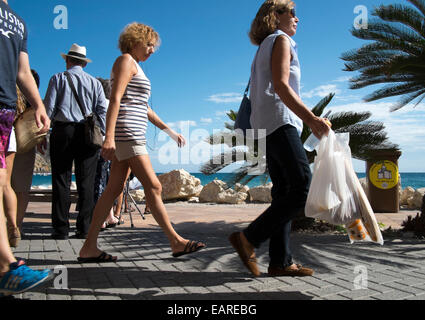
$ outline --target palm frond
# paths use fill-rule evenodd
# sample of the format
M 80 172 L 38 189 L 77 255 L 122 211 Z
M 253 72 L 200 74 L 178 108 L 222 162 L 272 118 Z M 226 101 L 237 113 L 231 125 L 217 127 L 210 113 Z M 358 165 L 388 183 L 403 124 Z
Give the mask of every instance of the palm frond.
M 425 16 L 425 2 L 422 0 L 406 0 L 409 2 L 417 8 L 422 14 L 423 15 Z
M 374 11 L 373 15 L 377 16 L 386 21 L 391 22 L 398 22 L 408 26 L 425 38 L 425 30 L 423 22 L 423 16 L 419 12 L 412 8 L 404 5 L 395 4 L 386 6 L 382 5 Z
M 211 175 L 216 173 L 223 169 L 231 164 L 241 161 L 247 161 L 247 152 L 235 149 L 234 149 L 222 153 L 213 157 L 210 161 L 202 165 L 200 169 L 200 172 L 206 175 Z
M 393 112 L 398 110 L 405 106 L 417 98 L 421 96 L 422 96 L 416 104 L 415 106 L 417 106 L 425 97 L 425 89 L 423 89 L 408 95 L 404 96 L 397 104 L 390 108 L 390 112 L 391 110 Z
M 373 13 L 374 19 L 370 21 L 367 29 L 351 30 L 353 36 L 363 40 L 369 40 L 374 42 L 362 46 L 359 50 L 352 50 L 342 54 L 341 59 L 345 61 L 345 71 L 361 73 L 360 75 L 350 79 L 350 89 L 358 89 L 378 84 L 389 84 L 364 97 L 367 102 L 398 96 L 403 97 L 391 108 L 391 112 L 397 110 L 419 98 L 418 105 L 423 99 L 425 84 L 425 0 L 407 0 L 412 6 L 402 4 L 382 5 L 375 9 Z
M 365 101 L 370 102 L 378 100 L 385 98 L 391 97 L 408 94 L 415 92 L 424 88 L 423 85 L 418 85 L 414 83 L 404 83 L 406 84 L 396 85 L 392 85 L 386 86 L 383 88 L 375 91 L 364 98 Z

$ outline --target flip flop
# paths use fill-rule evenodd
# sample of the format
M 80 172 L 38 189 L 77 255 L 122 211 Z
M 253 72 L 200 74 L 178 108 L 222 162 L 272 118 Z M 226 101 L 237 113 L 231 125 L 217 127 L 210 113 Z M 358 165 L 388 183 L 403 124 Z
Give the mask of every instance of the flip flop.
M 105 252 L 102 252 L 98 257 L 84 258 L 78 257 L 78 262 L 83 263 L 107 263 L 111 262 L 115 263 L 117 260 L 117 258 L 110 255 Z
M 176 258 L 184 255 L 193 253 L 203 249 L 207 246 L 206 245 L 199 241 L 194 241 L 190 240 L 185 247 L 185 248 L 183 251 L 175 253 L 172 254 L 172 256 Z

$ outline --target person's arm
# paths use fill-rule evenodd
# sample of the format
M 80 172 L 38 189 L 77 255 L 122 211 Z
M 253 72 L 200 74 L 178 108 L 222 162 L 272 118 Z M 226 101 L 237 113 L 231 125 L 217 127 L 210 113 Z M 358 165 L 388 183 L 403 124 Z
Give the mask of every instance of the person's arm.
M 284 104 L 309 126 L 315 135 L 320 138 L 323 134 L 327 134 L 330 129 L 325 120 L 314 115 L 308 107 L 303 103 L 301 99 L 289 85 L 291 56 L 290 43 L 286 36 L 281 36 L 276 39 L 272 54 L 272 75 L 275 92 L 278 94 Z
M 183 135 L 177 133 L 164 123 L 150 107 L 148 107 L 148 117 L 149 121 L 161 130 L 165 131 L 173 140 L 175 140 L 179 147 L 181 147 L 185 146 L 186 142 L 184 137 L 183 136 Z
M 116 123 L 119 111 L 121 99 L 129 82 L 130 82 L 133 76 L 137 73 L 137 69 L 129 55 L 126 54 L 119 57 L 115 62 L 112 71 L 114 80 L 113 83 L 109 105 L 106 116 L 106 124 L 105 141 L 104 141 L 101 154 L 107 160 L 112 160 L 115 152 L 115 133 Z
M 55 114 L 56 102 L 58 92 L 57 85 L 57 78 L 58 77 L 54 76 L 50 79 L 46 92 L 44 100 L 43 100 L 47 115 L 48 115 L 51 120 L 54 120 L 51 118 L 53 118 Z
M 19 88 L 22 92 L 31 106 L 35 108 L 35 118 L 37 126 L 40 128 L 40 133 L 46 133 L 50 128 L 50 120 L 46 112 L 43 102 L 41 98 L 35 81 L 30 69 L 29 58 L 27 53 L 22 51 L 19 56 L 18 66 L 17 83 Z
M 97 93 L 98 91 L 98 96 L 96 99 L 96 103 L 95 112 L 98 117 L 100 121 L 100 125 L 102 130 L 102 134 L 104 135 L 106 131 L 105 129 L 106 127 L 106 123 L 107 103 L 103 88 L 100 82 L 98 80 L 98 88 Z

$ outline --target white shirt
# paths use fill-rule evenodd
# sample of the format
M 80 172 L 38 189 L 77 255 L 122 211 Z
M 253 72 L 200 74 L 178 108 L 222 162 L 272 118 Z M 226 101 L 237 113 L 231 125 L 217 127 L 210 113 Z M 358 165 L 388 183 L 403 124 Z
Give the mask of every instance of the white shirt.
M 253 129 L 267 129 L 267 135 L 271 134 L 276 130 L 281 127 L 288 124 L 294 126 L 301 136 L 303 128 L 303 121 L 290 110 L 282 101 L 274 89 L 272 78 L 271 61 L 274 44 L 277 38 L 282 35 L 286 36 L 290 40 L 292 58 L 290 66 L 290 72 L 289 85 L 299 97 L 300 93 L 300 86 L 301 74 L 297 51 L 297 44 L 292 38 L 281 30 L 277 30 L 262 42 L 252 65 L 251 74 L 251 88 L 250 92 L 251 108 L 252 108 L 250 121 Z

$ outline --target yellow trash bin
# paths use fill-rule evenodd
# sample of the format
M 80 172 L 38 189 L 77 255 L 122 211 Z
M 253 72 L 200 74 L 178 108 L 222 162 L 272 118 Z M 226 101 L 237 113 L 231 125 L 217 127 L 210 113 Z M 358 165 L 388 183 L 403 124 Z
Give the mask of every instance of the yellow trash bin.
M 401 155 L 400 151 L 389 152 L 385 150 L 386 151 L 378 151 L 374 152 L 373 158 L 367 161 L 367 171 L 366 171 L 369 190 L 369 197 L 371 205 L 375 213 L 399 213 L 399 201 L 400 203 L 399 188 L 400 180 L 399 176 L 398 161 Z

